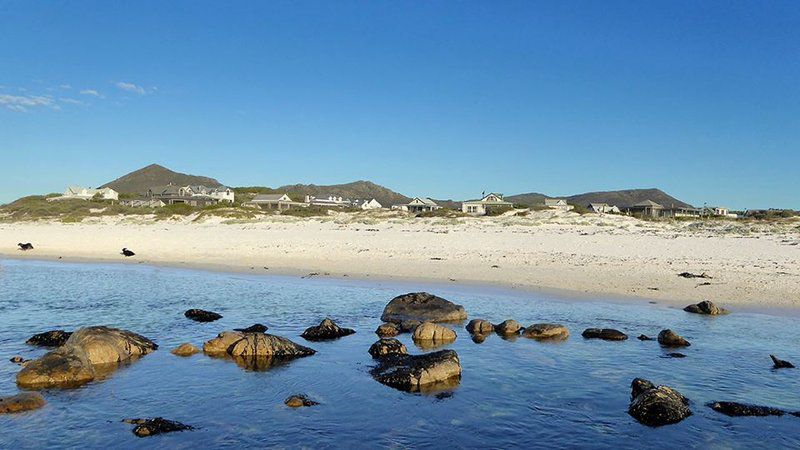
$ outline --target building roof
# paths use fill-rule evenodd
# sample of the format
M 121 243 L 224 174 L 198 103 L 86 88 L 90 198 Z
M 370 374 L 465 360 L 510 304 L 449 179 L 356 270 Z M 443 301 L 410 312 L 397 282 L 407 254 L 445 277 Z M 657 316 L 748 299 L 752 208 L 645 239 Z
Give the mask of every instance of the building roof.
M 632 207 L 644 207 L 659 208 L 663 208 L 663 206 L 657 203 L 650 200 L 646 200 L 632 205 Z
M 545 199 L 545 205 L 550 206 L 554 206 L 562 204 L 566 204 L 566 200 L 564 199 Z
M 489 193 L 479 200 L 478 199 L 472 200 L 468 200 L 462 203 L 478 204 L 501 205 L 510 205 L 513 203 L 503 200 L 502 194 L 493 193 Z M 499 200 L 487 200 L 491 197 L 495 197 Z
M 285 201 L 291 201 L 287 194 L 258 194 L 253 198 L 252 202 L 262 202 L 277 201 L 284 200 L 284 196 L 287 200 Z
M 160 195 L 173 195 L 178 196 L 180 187 L 173 185 L 165 185 L 163 186 L 157 186 L 149 188 L 152 193 Z

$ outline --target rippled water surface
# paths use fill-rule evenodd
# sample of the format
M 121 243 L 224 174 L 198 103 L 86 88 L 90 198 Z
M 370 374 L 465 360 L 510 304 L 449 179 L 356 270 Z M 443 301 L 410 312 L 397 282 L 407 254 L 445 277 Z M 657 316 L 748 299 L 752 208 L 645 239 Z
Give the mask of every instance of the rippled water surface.
M 800 448 L 800 419 L 792 417 L 728 418 L 703 406 L 711 400 L 744 401 L 800 411 L 800 370 L 771 370 L 770 352 L 800 363 L 800 328 L 796 318 L 741 312 L 713 319 L 658 305 L 564 300 L 541 295 L 457 286 L 428 286 L 243 275 L 139 266 L 0 261 L 0 395 L 16 393 L 15 376 L 19 367 L 7 361 L 13 354 L 35 359 L 45 351 L 24 344 L 29 335 L 50 329 L 104 324 L 136 331 L 156 341 L 162 348 L 103 380 L 78 389 L 44 391 L 48 404 L 38 411 L 0 417 L 0 448 L 80 447 L 84 448 L 331 447 L 469 447 L 502 448 L 530 446 L 601 448 Z M 373 363 L 367 352 L 384 306 L 393 296 L 424 288 L 465 306 L 471 318 L 485 318 L 496 323 L 511 317 L 522 323 L 560 322 L 573 332 L 566 342 L 551 344 L 525 339 L 507 340 L 491 335 L 483 344 L 474 344 L 460 325 L 456 342 L 448 346 L 458 352 L 464 370 L 460 385 L 446 395 L 404 393 L 376 383 L 367 372 Z M 251 325 L 256 322 L 267 324 L 272 332 L 318 350 L 318 354 L 261 372 L 246 371 L 231 362 L 199 355 L 188 358 L 174 357 L 168 350 L 183 342 L 202 343 L 224 330 Z M 692 400 L 694 415 L 678 424 L 655 429 L 642 426 L 627 415 L 631 379 L 640 376 L 674 387 Z M 139 439 L 122 418 L 162 416 L 196 426 L 198 430 Z M 684 359 L 667 359 L 657 343 L 636 341 L 637 334 L 655 335 L 668 326 L 693 342 Z M 333 342 L 308 343 L 298 335 L 327 316 L 358 333 Z M 590 326 L 618 328 L 633 337 L 624 343 L 582 339 L 579 332 Z M 225 317 L 214 323 L 195 323 L 183 317 L 183 311 L 195 307 L 218 311 Z M 306 393 L 322 405 L 293 411 L 282 400 L 293 393 Z M 400 337 L 412 353 L 422 353 L 405 334 Z

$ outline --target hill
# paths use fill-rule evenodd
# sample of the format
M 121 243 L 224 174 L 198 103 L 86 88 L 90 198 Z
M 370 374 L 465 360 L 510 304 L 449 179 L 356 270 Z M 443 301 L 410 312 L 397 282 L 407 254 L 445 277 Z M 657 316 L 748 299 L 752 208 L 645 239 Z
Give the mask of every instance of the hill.
M 162 186 L 170 183 L 181 186 L 192 185 L 204 185 L 210 187 L 217 187 L 222 185 L 218 180 L 208 177 L 191 175 L 175 172 L 157 164 L 152 164 L 134 171 L 101 186 L 101 188 L 109 187 L 121 193 L 138 194 L 146 192 L 148 188 L 155 186 Z
M 406 196 L 374 183 L 362 180 L 344 184 L 330 185 L 299 184 L 282 186 L 277 188 L 259 187 L 240 187 L 235 189 L 237 193 L 287 193 L 294 201 L 303 201 L 306 195 L 319 197 L 336 196 L 352 199 L 375 199 L 385 207 L 389 207 L 394 204 L 405 203 L 411 200 Z
M 559 198 L 565 198 L 570 204 L 577 205 L 586 206 L 591 203 L 605 203 L 622 207 L 626 207 L 645 200 L 651 200 L 666 207 L 687 207 L 691 205 L 673 197 L 658 189 L 654 188 L 648 189 L 636 189 L 612 191 L 594 192 L 578 194 Z M 509 196 L 504 198 L 516 204 L 529 205 L 543 204 L 545 198 L 555 198 L 541 193 L 528 193 Z

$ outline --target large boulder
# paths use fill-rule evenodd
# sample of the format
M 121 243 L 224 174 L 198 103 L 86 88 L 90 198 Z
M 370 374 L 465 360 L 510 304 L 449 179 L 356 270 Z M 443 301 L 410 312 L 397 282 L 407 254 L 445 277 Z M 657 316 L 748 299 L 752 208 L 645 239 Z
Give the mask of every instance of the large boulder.
M 665 329 L 660 332 L 657 339 L 660 344 L 665 347 L 687 347 L 691 345 L 688 341 L 670 329 Z
M 587 339 L 599 339 L 613 341 L 620 341 L 627 340 L 628 336 L 624 333 L 615 329 L 610 329 L 588 328 L 582 334 L 583 337 Z
M 26 342 L 26 344 L 38 346 L 51 347 L 58 347 L 63 345 L 71 335 L 73 333 L 62 330 L 53 330 L 49 331 L 33 335 Z
M 494 326 L 495 331 L 499 334 L 505 336 L 518 335 L 523 328 L 521 324 L 516 321 L 512 319 L 508 319 Z
M 347 328 L 340 328 L 333 320 L 326 318 L 317 326 L 313 326 L 306 329 L 301 336 L 305 339 L 311 341 L 319 341 L 336 339 L 341 337 L 350 335 L 355 333 L 355 330 Z
M 718 412 L 732 417 L 751 416 L 783 416 L 786 412 L 777 408 L 733 402 L 720 401 L 708 403 L 707 406 Z
M 729 312 L 710 301 L 703 301 L 696 304 L 685 306 L 684 311 L 697 314 L 710 315 L 717 315 L 726 314 Z
M 569 338 L 569 332 L 567 328 L 559 324 L 541 323 L 532 325 L 524 329 L 523 334 L 526 337 L 539 340 L 563 340 Z
M 188 318 L 197 322 L 212 322 L 221 319 L 223 316 L 215 312 L 198 309 L 190 309 L 185 311 L 184 315 Z
M 221 332 L 217 337 L 206 342 L 203 347 L 203 351 L 210 355 L 225 355 L 237 357 L 253 357 L 257 356 L 274 357 L 288 357 L 288 358 L 309 356 L 315 354 L 315 350 L 295 343 L 285 338 L 264 333 L 245 333 L 230 331 Z
M 146 418 L 124 419 L 123 422 L 136 425 L 132 431 L 137 437 L 146 437 L 165 433 L 190 430 L 195 428 L 176 421 L 166 419 L 159 417 L 155 418 Z
M 447 343 L 455 341 L 457 336 L 456 332 L 449 328 L 430 322 L 424 322 L 415 328 L 411 338 L 416 342 L 425 341 L 432 341 L 440 343 Z
M 379 337 L 383 338 L 394 337 L 400 334 L 401 331 L 399 326 L 396 324 L 387 322 L 382 324 L 377 328 L 375 332 Z
M 631 402 L 628 413 L 642 424 L 655 427 L 679 422 L 692 414 L 688 406 L 690 402 L 677 391 L 665 386 L 656 386 L 648 380 L 637 378 L 632 381 Z
M 382 338 L 371 345 L 368 351 L 373 358 L 378 359 L 391 355 L 408 355 L 407 349 L 403 343 L 394 338 Z
M 27 364 L 17 375 L 17 383 L 23 388 L 74 387 L 91 381 L 113 371 L 117 364 L 149 353 L 157 349 L 157 345 L 145 337 L 129 331 L 100 326 L 80 329 L 73 333 L 64 345 Z
M 468 333 L 473 334 L 480 334 L 485 335 L 494 332 L 494 325 L 489 322 L 485 320 L 479 319 L 473 319 L 467 324 L 466 329 Z
M 379 359 L 379 365 L 371 371 L 372 376 L 381 383 L 400 390 L 414 392 L 435 390 L 453 387 L 459 383 L 461 375 L 461 366 L 457 353 L 452 350 L 443 350 L 421 355 L 393 355 Z
M 41 394 L 33 392 L 24 392 L 8 397 L 0 397 L 0 414 L 15 413 L 33 410 L 43 407 L 46 403 Z
M 385 308 L 381 317 L 384 322 L 401 323 L 405 321 L 414 320 L 422 322 L 459 322 L 467 319 L 467 314 L 463 306 L 455 304 L 440 297 L 424 292 L 419 293 L 410 293 L 396 297 L 389 302 Z

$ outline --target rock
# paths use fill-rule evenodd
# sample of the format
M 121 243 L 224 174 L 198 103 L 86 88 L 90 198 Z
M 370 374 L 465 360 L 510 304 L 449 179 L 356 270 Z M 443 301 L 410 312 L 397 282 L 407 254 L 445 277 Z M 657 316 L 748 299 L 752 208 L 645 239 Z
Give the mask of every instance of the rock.
M 702 301 L 701 303 L 685 306 L 684 311 L 697 314 L 712 315 L 717 315 L 726 314 L 729 312 L 724 309 L 719 307 L 711 301 Z
M 16 355 L 18 356 L 13 356 L 13 357 L 9 359 L 9 361 L 15 364 L 23 364 L 28 361 L 21 356 L 20 356 Z
M 688 406 L 688 400 L 675 390 L 665 386 L 655 386 L 650 381 L 638 378 L 633 380 L 632 385 L 631 403 L 629 407 L 629 414 L 642 424 L 655 427 L 679 422 L 692 414 Z
M 190 309 L 185 311 L 184 315 L 188 318 L 197 322 L 212 322 L 221 319 L 223 316 L 215 312 L 207 311 L 200 309 Z
M 407 348 L 399 340 L 392 338 L 382 338 L 371 345 L 368 351 L 372 357 L 378 359 L 390 355 L 408 355 Z
M 791 362 L 779 359 L 775 356 L 774 355 L 770 355 L 771 360 L 772 358 L 773 364 L 773 368 L 777 369 L 784 368 L 795 368 L 795 367 Z
M 38 346 L 51 347 L 58 347 L 63 345 L 73 333 L 62 330 L 51 330 L 43 333 L 35 334 L 26 341 L 26 344 Z
M 236 331 L 246 333 L 265 333 L 268 329 L 268 327 L 262 324 L 257 323 L 245 328 L 237 328 L 233 330 Z
M 511 320 L 506 320 L 494 326 L 496 333 L 507 336 L 519 334 L 520 330 L 522 330 L 522 325 L 515 321 L 510 319 Z
M 672 353 L 668 353 L 662 356 L 662 358 L 685 358 L 687 355 L 677 352 L 670 352 Z
M 430 322 L 423 322 L 413 331 L 412 338 L 415 342 L 424 341 L 432 341 L 442 343 L 446 343 L 455 341 L 457 336 L 456 332 L 449 328 Z
M 411 333 L 423 322 L 416 320 L 404 320 L 399 325 L 400 332 L 405 333 Z
M 470 336 L 472 341 L 477 344 L 480 344 L 484 342 L 489 335 L 487 334 L 471 334 Z
M 711 279 L 712 277 L 708 275 L 708 274 L 704 272 L 700 274 L 696 274 L 688 272 L 683 272 L 678 274 L 679 277 L 686 278 L 696 278 Z
M 541 323 L 532 325 L 524 329 L 523 334 L 526 337 L 541 340 L 563 340 L 569 338 L 569 332 L 567 328 L 559 324 Z
M 487 321 L 480 319 L 473 319 L 467 324 L 466 329 L 468 333 L 473 334 L 480 334 L 485 335 L 490 333 L 494 331 L 494 325 Z
M 769 407 L 738 403 L 736 402 L 726 402 L 713 402 L 706 404 L 713 410 L 732 417 L 749 416 L 782 416 L 786 412 L 779 409 Z
M 287 406 L 295 408 L 302 407 L 308 407 L 320 404 L 319 403 L 310 399 L 306 395 L 300 394 L 289 396 L 284 402 Z
M 22 388 L 74 387 L 88 382 L 112 372 L 118 364 L 150 353 L 159 347 L 145 337 L 129 331 L 101 326 L 80 329 L 73 333 L 64 345 L 46 354 L 41 358 L 29 362 L 17 375 L 17 382 Z
M 379 382 L 386 385 L 400 390 L 413 392 L 435 390 L 446 386 L 451 387 L 455 385 L 460 381 L 461 373 L 460 361 L 456 352 L 452 350 L 442 350 L 421 355 L 392 355 L 379 360 L 379 365 L 371 371 L 372 376 Z
M 307 340 L 312 341 L 319 341 L 336 339 L 341 337 L 350 335 L 355 333 L 355 330 L 347 328 L 340 328 L 335 322 L 328 318 L 326 318 L 317 326 L 309 327 L 300 335 Z
M 673 331 L 669 329 L 665 329 L 660 332 L 657 339 L 660 344 L 665 347 L 687 347 L 691 345 L 688 341 Z
M 123 422 L 136 425 L 132 431 L 137 437 L 145 437 L 165 433 L 192 430 L 195 428 L 179 422 L 161 418 L 160 416 L 155 418 L 133 419 L 124 419 Z
M 383 338 L 386 337 L 392 337 L 396 336 L 400 334 L 400 329 L 397 324 L 391 323 L 383 323 L 377 328 L 375 332 L 378 336 Z
M 583 337 L 587 339 L 598 339 L 614 341 L 620 341 L 627 340 L 628 336 L 624 333 L 620 331 L 613 329 L 606 329 L 590 328 L 585 330 L 582 334 Z
M 245 333 L 230 331 L 226 331 L 221 333 L 215 338 L 206 342 L 203 347 L 204 352 L 211 355 L 224 355 L 244 357 L 262 356 L 275 357 L 301 357 L 313 355 L 317 351 L 295 343 L 288 339 L 281 337 L 263 333 Z
M 183 343 L 171 351 L 171 353 L 177 356 L 187 357 L 199 353 L 200 351 L 199 349 L 190 343 Z
M 39 393 L 31 392 L 25 392 L 7 397 L 0 397 L 0 414 L 15 413 L 33 410 L 43 407 L 46 403 L 43 397 Z
M 637 339 L 641 341 L 650 341 L 655 340 L 652 338 L 647 336 L 647 335 L 642 334 L 638 336 Z
M 425 292 L 419 293 L 410 293 L 396 297 L 389 302 L 385 308 L 381 317 L 384 322 L 401 323 L 408 320 L 416 320 L 422 322 L 457 322 L 467 319 L 467 314 L 463 307 L 439 297 Z

